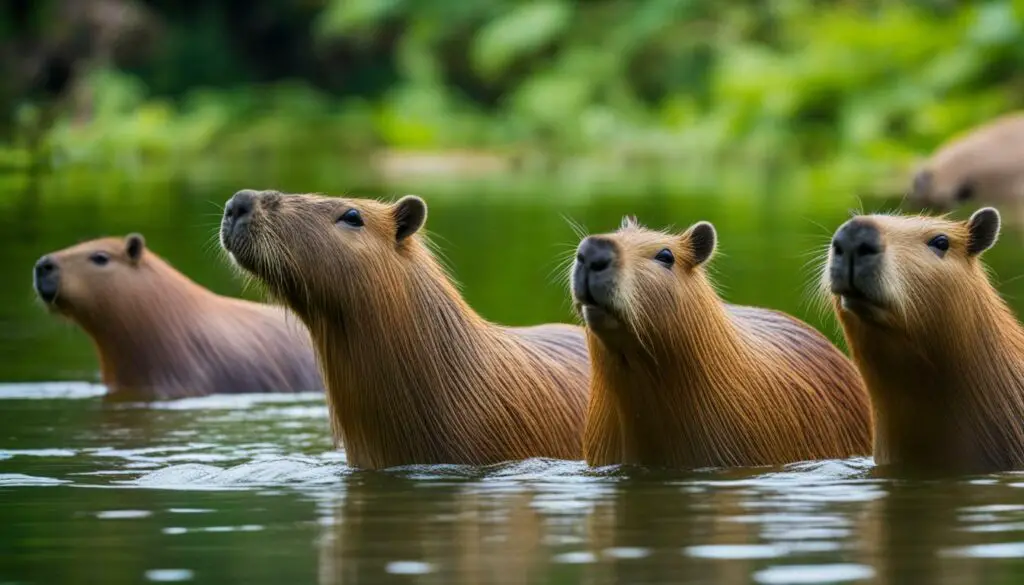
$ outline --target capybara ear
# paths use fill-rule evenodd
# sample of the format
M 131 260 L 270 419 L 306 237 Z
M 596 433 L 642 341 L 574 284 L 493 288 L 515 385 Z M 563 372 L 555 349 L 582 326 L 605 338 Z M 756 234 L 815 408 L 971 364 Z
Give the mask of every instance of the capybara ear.
M 969 237 L 967 248 L 968 254 L 974 256 L 990 248 L 997 241 L 1000 229 L 1000 214 L 995 208 L 985 207 L 975 212 L 968 221 Z
M 396 226 L 396 238 L 399 242 L 407 238 L 419 230 L 425 222 L 427 214 L 427 207 L 425 202 L 421 198 L 414 195 L 406 195 L 397 201 L 392 208 Z
M 128 257 L 132 262 L 136 262 L 140 259 L 145 248 L 145 241 L 143 236 L 138 233 L 131 233 L 126 238 L 126 253 Z
M 690 227 L 684 234 L 683 238 L 691 250 L 693 266 L 697 266 L 703 264 L 712 256 L 716 248 L 717 240 L 716 230 L 712 224 L 706 221 L 701 221 Z

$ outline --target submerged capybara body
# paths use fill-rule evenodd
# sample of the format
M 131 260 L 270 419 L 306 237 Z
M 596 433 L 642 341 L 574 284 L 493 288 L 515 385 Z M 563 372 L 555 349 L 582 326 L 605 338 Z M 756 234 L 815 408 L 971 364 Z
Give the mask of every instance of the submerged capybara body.
M 967 202 L 975 202 L 1020 210 L 1024 210 L 1024 113 L 1017 113 L 997 118 L 943 144 L 914 174 L 909 199 L 917 205 L 942 210 L 950 210 Z
M 588 237 L 581 242 L 572 276 L 573 301 L 586 323 L 592 366 L 591 400 L 584 446 L 586 459 L 592 466 L 622 463 L 686 468 L 765 465 L 868 454 L 871 450 L 871 425 L 868 398 L 855 367 L 823 335 L 788 315 L 765 309 L 727 305 L 720 300 L 702 269 L 716 247 L 716 234 L 712 225 L 701 221 L 679 236 L 650 231 L 627 219 L 616 233 Z
M 146 247 L 142 236 L 134 233 L 125 238 L 105 238 L 86 242 L 42 257 L 35 266 L 34 283 L 37 294 L 50 309 L 65 316 L 84 329 L 92 339 L 100 361 L 102 379 L 112 400 L 160 400 L 223 393 L 320 391 L 323 387 L 308 333 L 281 308 L 217 295 L 187 278 Z
M 875 463 L 907 471 L 928 473 L 997 471 L 1024 468 L 1024 333 L 1013 313 L 991 285 L 979 257 L 999 237 L 999 214 L 994 208 L 982 208 L 965 222 L 922 216 L 858 216 L 844 223 L 834 235 L 825 278 L 852 354 L 871 394 L 876 424 Z
M 353 466 L 369 468 L 442 463 L 485 464 L 532 457 L 580 458 L 589 373 L 585 342 L 581 328 L 563 324 L 507 329 L 484 320 L 467 305 L 418 233 L 427 215 L 424 201 L 409 195 L 392 204 L 370 200 L 247 191 L 236 193 L 227 204 L 221 232 L 222 243 L 239 265 L 265 283 L 273 296 L 287 304 L 311 330 L 324 373 L 333 428 Z

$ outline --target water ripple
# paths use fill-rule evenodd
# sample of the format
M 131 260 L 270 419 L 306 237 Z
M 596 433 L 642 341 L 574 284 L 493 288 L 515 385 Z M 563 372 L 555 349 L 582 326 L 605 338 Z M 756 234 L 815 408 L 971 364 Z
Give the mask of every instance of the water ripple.
M 69 481 L 46 477 L 42 477 L 16 473 L 0 473 L 0 487 L 30 487 L 53 486 L 70 483 Z
M 302 485 L 336 485 L 344 475 L 351 473 L 351 468 L 335 463 L 325 463 L 318 458 L 293 456 L 289 457 L 248 462 L 237 466 L 225 468 L 201 464 L 184 464 L 167 467 L 146 474 L 136 479 L 124 482 L 123 484 L 145 488 L 187 490 L 261 486 Z
M 28 400 L 61 399 L 80 399 L 93 398 L 104 395 L 107 387 L 100 385 L 81 382 L 51 382 L 49 383 L 6 383 L 0 384 L 0 400 Z

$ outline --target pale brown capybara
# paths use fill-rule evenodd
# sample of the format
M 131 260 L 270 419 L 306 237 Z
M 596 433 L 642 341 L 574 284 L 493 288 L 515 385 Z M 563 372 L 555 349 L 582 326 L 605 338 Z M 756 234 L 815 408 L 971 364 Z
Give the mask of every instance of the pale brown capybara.
M 1024 333 L 1012 312 L 989 281 L 979 256 L 997 241 L 1001 216 L 994 208 L 983 208 L 961 223 L 938 217 L 873 215 L 855 217 L 842 225 L 834 235 L 824 278 L 851 351 L 871 395 L 876 427 L 875 460 L 877 464 L 909 472 L 932 473 L 984 472 L 1024 468 Z
M 918 206 L 945 211 L 951 210 L 969 201 L 1024 210 L 1024 112 L 999 117 L 951 139 L 941 146 L 914 174 L 909 200 Z
M 871 452 L 871 420 L 867 393 L 853 364 L 821 334 L 799 320 L 773 310 L 724 304 L 703 270 L 716 248 L 716 231 L 710 223 L 698 222 L 680 235 L 647 230 L 628 218 L 615 233 L 587 237 L 580 243 L 571 279 L 573 301 L 586 324 L 592 367 L 591 398 L 584 443 L 585 457 L 592 466 L 625 463 L 680 468 L 775 465 L 798 461 L 866 455 Z
M 91 337 L 100 361 L 102 381 L 108 387 L 108 400 L 165 400 L 221 393 L 248 393 L 322 391 L 323 386 L 308 332 L 281 308 L 218 295 L 187 278 L 155 253 L 147 249 L 142 234 L 132 234 L 124 238 L 105 238 L 89 241 L 43 256 L 34 267 L 34 288 L 49 309 L 72 320 Z
M 484 464 L 534 457 L 580 459 L 590 365 L 581 328 L 560 323 L 526 328 L 505 328 L 482 319 L 462 298 L 419 234 L 428 210 L 424 201 L 411 195 L 389 204 L 367 199 L 299 195 L 242 190 L 227 202 L 221 229 L 221 243 L 239 265 L 267 285 L 270 294 L 292 308 L 311 331 L 325 377 L 333 429 L 353 466 L 374 469 L 411 464 Z

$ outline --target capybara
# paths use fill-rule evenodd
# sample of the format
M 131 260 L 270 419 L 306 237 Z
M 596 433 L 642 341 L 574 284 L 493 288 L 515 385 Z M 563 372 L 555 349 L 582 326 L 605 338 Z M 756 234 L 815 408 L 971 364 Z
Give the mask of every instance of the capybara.
M 951 139 L 941 146 L 914 174 L 909 199 L 916 205 L 943 211 L 949 211 L 968 201 L 1017 209 L 1024 209 L 1024 113 L 1017 113 L 997 118 Z
M 1024 467 L 1024 334 L 1015 316 L 988 280 L 980 255 L 994 244 L 999 234 L 1000 216 L 994 208 L 982 208 L 963 222 L 934 217 L 875 215 L 858 216 L 841 225 L 833 238 L 824 277 L 852 354 L 871 395 L 876 428 L 875 463 L 910 472 L 933 473 L 987 472 Z
M 615 233 L 587 237 L 579 244 L 570 282 L 574 304 L 586 324 L 592 366 L 591 399 L 584 442 L 585 457 L 590 465 L 633 464 L 680 468 L 775 465 L 798 461 L 866 455 L 871 452 L 871 425 L 868 395 L 854 365 L 820 333 L 792 316 L 766 309 L 724 304 L 709 281 L 704 268 L 716 249 L 717 234 L 712 224 L 699 221 L 680 235 L 648 230 L 629 217 Z
M 34 287 L 40 299 L 53 311 L 72 320 L 91 337 L 100 361 L 102 380 L 108 389 L 107 399 L 144 401 L 173 399 L 223 393 L 322 391 L 323 386 L 308 332 L 281 308 L 218 295 L 187 278 L 155 253 L 147 249 L 142 234 L 131 234 L 124 238 L 110 237 L 89 241 L 41 257 L 34 267 Z
M 265 284 L 271 296 L 288 305 L 310 329 L 324 373 L 333 428 L 352 466 L 374 469 L 410 464 L 485 464 L 532 457 L 580 459 L 589 375 L 588 357 L 582 329 L 565 323 L 513 329 L 487 322 L 466 303 L 419 233 L 428 213 L 425 202 L 416 196 L 406 196 L 391 204 L 368 199 L 283 194 L 278 192 L 241 190 L 227 202 L 221 229 L 222 244 L 240 266 Z

